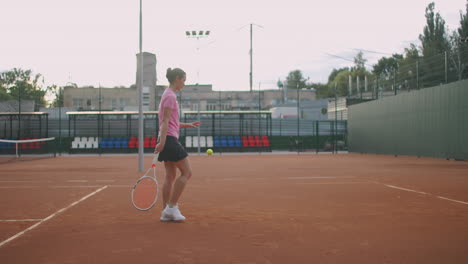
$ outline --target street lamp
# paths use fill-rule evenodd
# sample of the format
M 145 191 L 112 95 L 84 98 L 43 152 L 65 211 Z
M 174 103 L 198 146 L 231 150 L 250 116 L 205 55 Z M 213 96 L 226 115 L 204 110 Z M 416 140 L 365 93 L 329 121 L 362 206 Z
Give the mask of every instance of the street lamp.
M 195 31 L 197 30 L 192 30 L 190 31 L 186 31 L 185 33 L 188 38 L 196 39 L 197 41 L 197 45 L 196 49 L 198 54 L 200 48 L 199 43 L 200 38 L 205 38 L 209 36 L 211 31 L 207 30 L 203 30 Z M 197 95 L 198 100 L 197 113 L 197 117 L 199 123 L 200 121 L 200 96 L 198 92 L 199 76 L 199 65 L 197 62 L 197 79 L 196 86 L 195 90 Z M 198 143 L 198 154 L 200 155 L 201 151 L 200 146 L 200 127 L 199 125 L 197 129 Z

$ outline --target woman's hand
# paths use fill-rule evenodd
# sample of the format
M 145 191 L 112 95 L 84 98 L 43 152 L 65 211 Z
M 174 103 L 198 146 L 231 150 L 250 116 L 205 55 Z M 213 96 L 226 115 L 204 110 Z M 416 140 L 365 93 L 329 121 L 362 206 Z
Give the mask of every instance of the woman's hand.
M 154 154 L 162 152 L 164 148 L 164 144 L 160 144 L 162 143 L 160 141 L 156 146 L 154 153 L 156 153 Z
M 188 123 L 189 127 L 192 128 L 198 128 L 201 124 L 201 122 L 197 121 L 196 122 Z

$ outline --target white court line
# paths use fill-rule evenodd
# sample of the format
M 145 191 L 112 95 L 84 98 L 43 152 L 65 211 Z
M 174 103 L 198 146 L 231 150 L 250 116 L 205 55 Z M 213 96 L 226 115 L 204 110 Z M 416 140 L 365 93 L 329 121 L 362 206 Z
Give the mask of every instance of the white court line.
M 465 202 L 457 200 L 450 199 L 445 197 L 437 196 L 438 198 L 450 201 L 459 203 L 466 204 L 468 205 L 468 202 Z
M 67 180 L 67 182 L 74 183 L 72 182 L 81 183 L 88 182 L 88 180 Z
M 0 189 L 26 189 L 35 188 L 39 188 L 39 186 L 0 186 Z
M 422 192 L 409 189 L 395 186 L 391 185 L 383 184 L 385 186 L 396 189 L 412 192 L 421 194 L 426 195 L 434 196 L 440 199 L 446 200 L 454 202 L 463 204 L 467 204 L 468 206 L 468 202 L 461 201 L 448 198 L 431 194 L 429 193 Z
M 369 184 L 371 183 L 363 182 L 309 182 L 301 183 L 297 182 L 294 184 L 305 185 L 326 185 L 349 184 Z
M 391 185 L 383 184 L 384 185 L 390 188 L 391 188 L 407 191 L 421 194 L 425 195 L 429 194 L 427 193 L 418 191 L 410 189 L 399 187 Z
M 87 195 L 80 199 L 81 200 L 76 201 L 68 206 L 61 209 L 44 219 L 43 219 L 39 222 L 26 229 L 7 239 L 0 243 L 0 247 L 1 247 L 7 243 L 23 235 L 27 232 L 37 227 L 43 223 L 51 219 L 61 213 L 74 206 L 90 197 L 107 188 L 109 186 L 105 186 Z
M 0 220 L 0 222 L 36 222 L 44 220 L 42 219 L 14 219 L 10 220 Z
M 115 180 L 96 180 L 96 182 L 115 182 Z
M 101 185 L 81 185 L 69 186 L 64 185 L 60 186 L 49 186 L 49 188 L 97 188 L 103 186 Z
M 38 183 L 41 181 L 32 181 L 28 180 L 20 181 L 6 180 L 2 180 L 4 181 L 0 181 L 0 183 Z
M 287 177 L 287 179 L 328 179 L 345 178 L 356 178 L 352 176 L 298 176 L 296 177 Z

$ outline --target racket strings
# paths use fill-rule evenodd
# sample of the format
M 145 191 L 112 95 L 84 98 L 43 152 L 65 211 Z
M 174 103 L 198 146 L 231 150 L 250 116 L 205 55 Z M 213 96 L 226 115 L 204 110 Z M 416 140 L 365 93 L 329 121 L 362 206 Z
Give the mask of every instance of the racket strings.
M 142 210 L 146 210 L 152 207 L 156 201 L 158 192 L 157 182 L 153 179 L 149 177 L 145 177 L 140 180 L 136 185 L 133 191 L 132 199 L 134 204 L 137 208 Z

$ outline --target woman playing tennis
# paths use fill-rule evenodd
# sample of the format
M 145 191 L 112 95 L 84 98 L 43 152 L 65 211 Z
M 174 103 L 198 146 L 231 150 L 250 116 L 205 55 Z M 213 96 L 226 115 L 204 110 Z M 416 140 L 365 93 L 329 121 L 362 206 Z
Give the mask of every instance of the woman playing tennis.
M 179 132 L 179 128 L 197 128 L 201 122 L 185 123 L 179 123 L 179 109 L 177 101 L 176 92 L 184 88 L 186 78 L 186 74 L 182 69 L 176 68 L 174 69 L 168 68 L 166 76 L 170 84 L 165 90 L 161 98 L 159 106 L 159 128 L 158 143 L 155 149 L 155 153 L 159 153 L 158 161 L 164 162 L 165 170 L 165 180 L 163 186 L 163 206 L 165 206 L 160 219 L 162 221 L 181 221 L 185 220 L 178 207 L 178 201 L 188 181 L 192 175 L 192 171 L 188 157 L 188 154 L 182 145 L 178 142 Z M 176 179 L 177 168 L 182 174 Z

